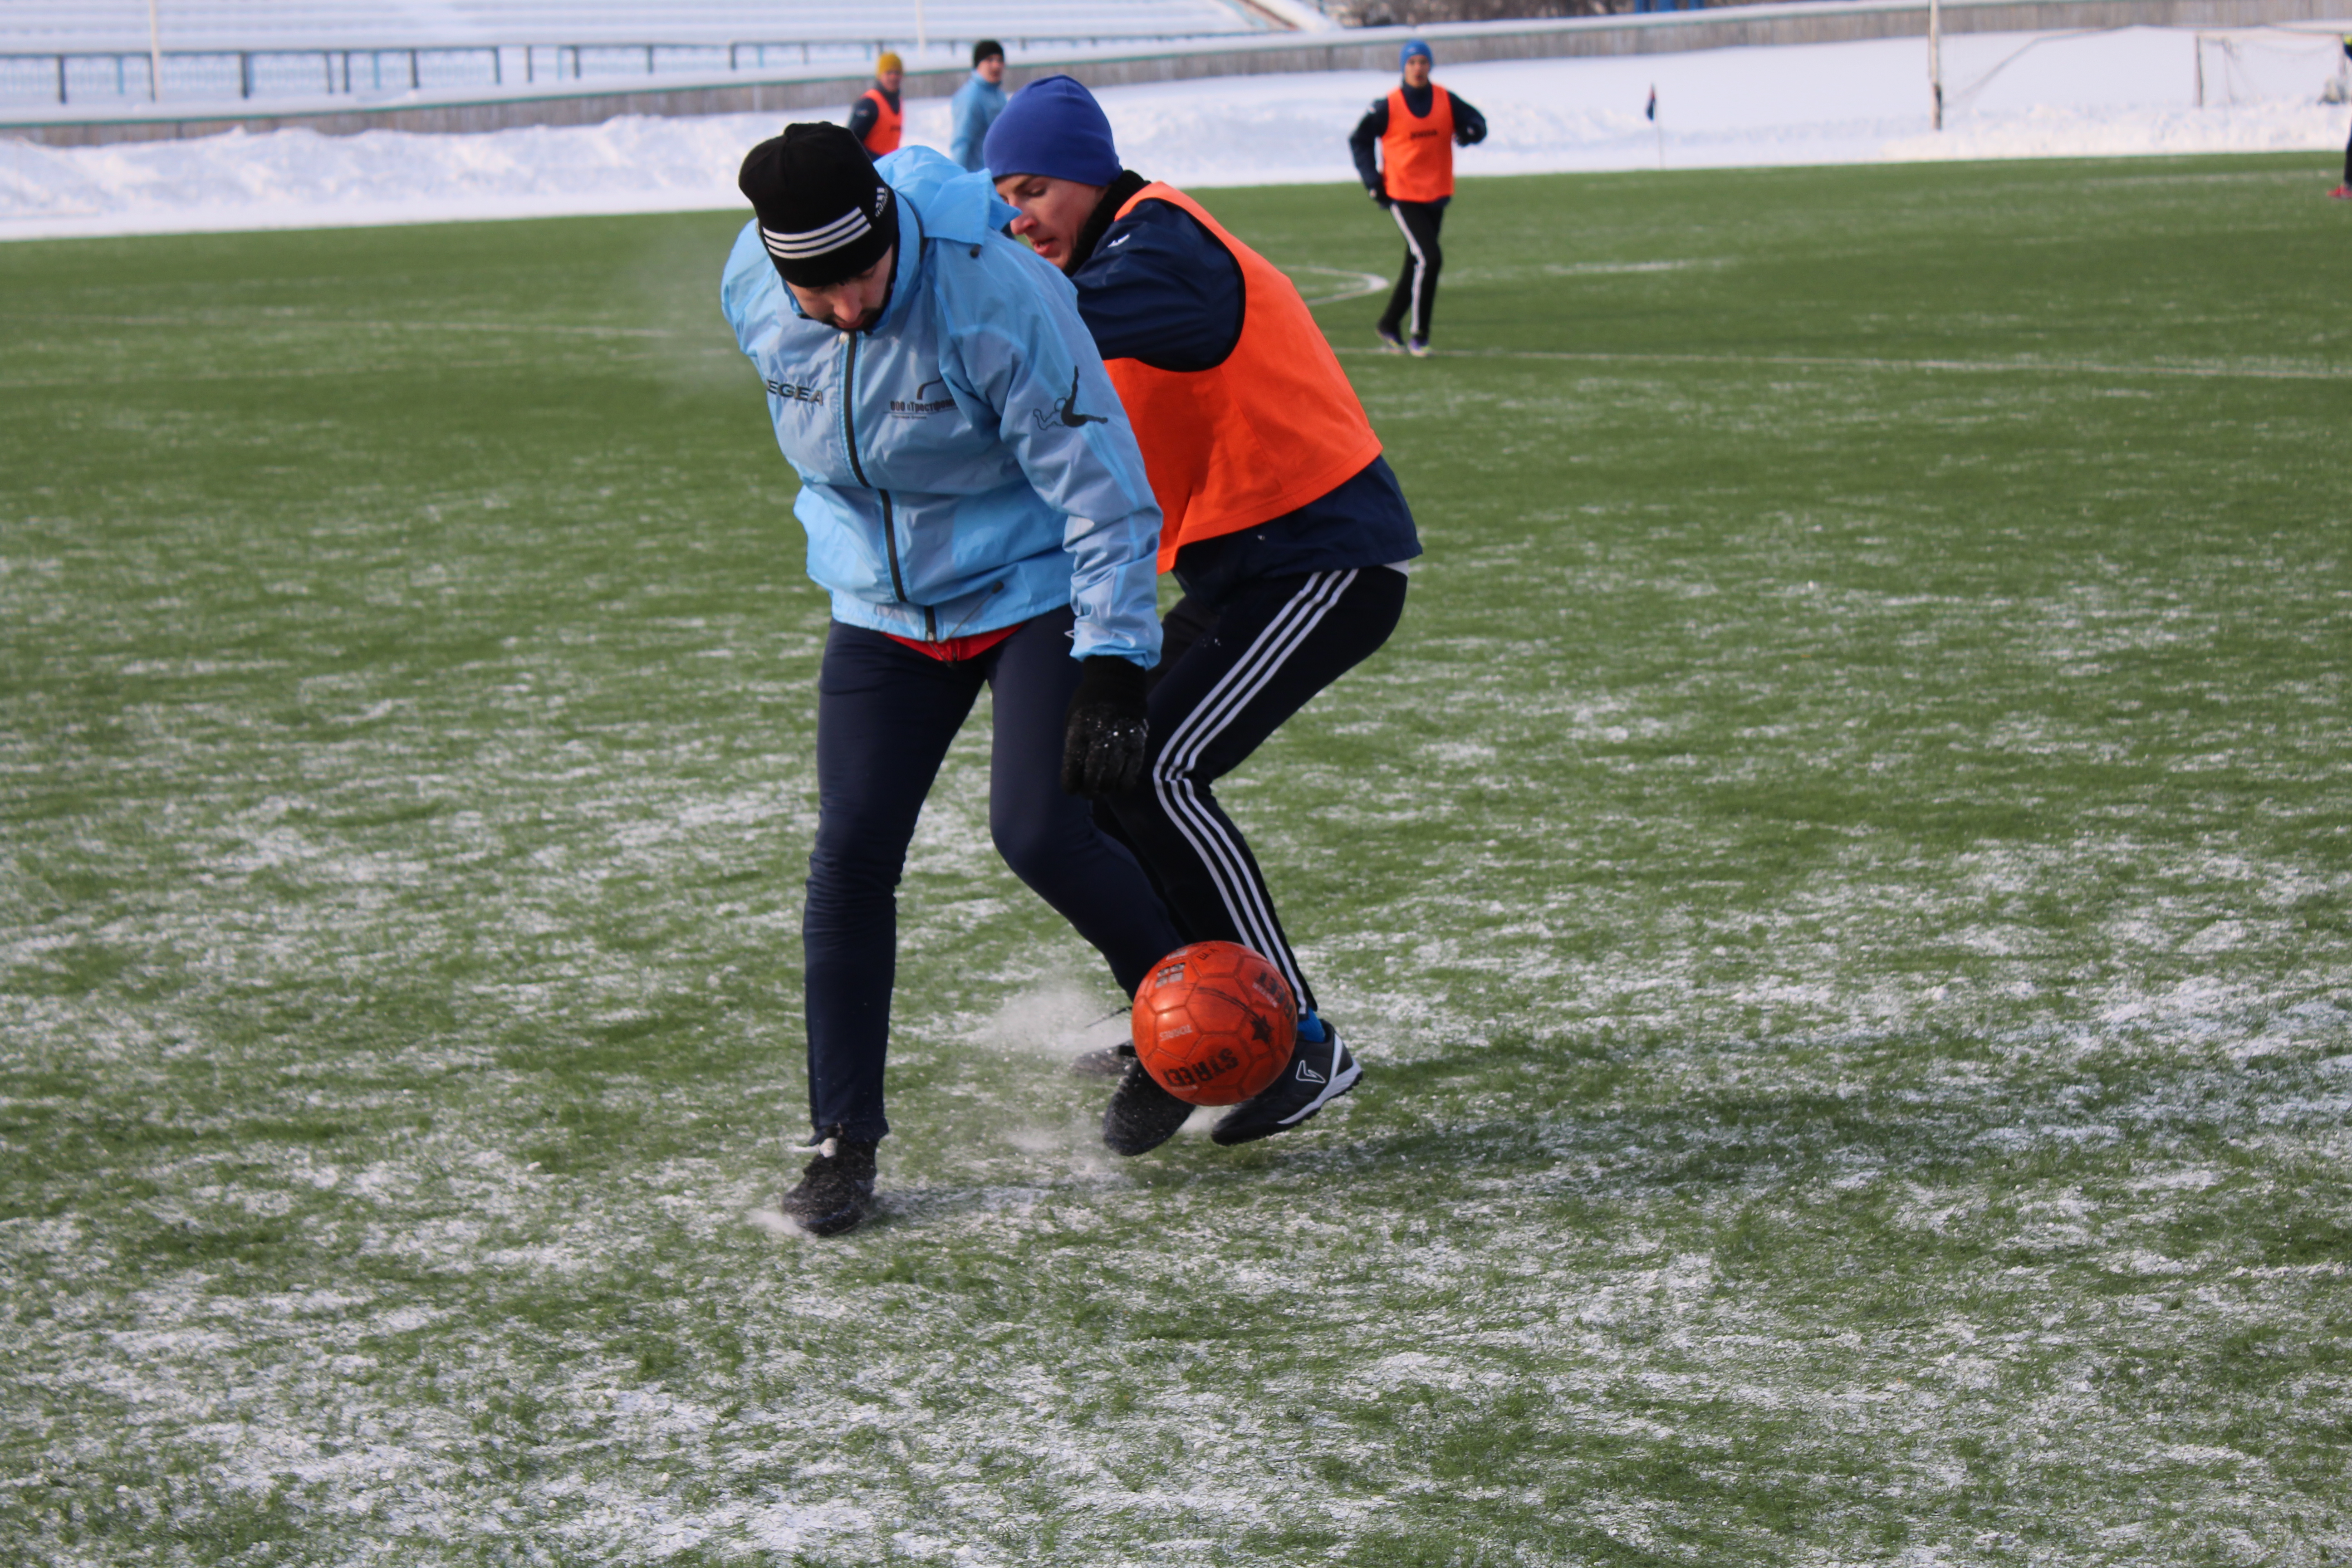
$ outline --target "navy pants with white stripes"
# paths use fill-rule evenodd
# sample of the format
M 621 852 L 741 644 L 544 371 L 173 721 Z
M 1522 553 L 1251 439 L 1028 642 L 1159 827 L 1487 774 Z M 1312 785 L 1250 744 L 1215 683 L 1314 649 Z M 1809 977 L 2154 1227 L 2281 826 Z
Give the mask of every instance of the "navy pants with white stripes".
M 1120 836 L 1139 852 L 1185 942 L 1237 941 L 1270 957 L 1287 977 L 1305 1010 L 1317 1005 L 1284 931 L 1257 862 L 1213 794 L 1213 783 L 1236 767 L 1309 700 L 1385 643 L 1401 618 L 1408 580 L 1387 566 L 1270 578 L 1249 584 L 1212 613 L 1187 597 L 1163 621 L 1163 654 L 1150 691 L 1150 752 L 1145 785 L 1111 804 Z
M 943 663 L 874 631 L 833 623 L 819 673 L 817 756 L 819 813 L 803 925 L 812 1126 L 860 1140 L 885 1136 L 884 1072 L 895 965 L 896 889 L 919 812 L 951 741 L 986 684 L 994 694 L 988 812 L 993 845 L 1010 868 L 1104 955 L 1118 985 L 1129 995 L 1153 964 L 1183 942 L 1131 853 L 1097 828 L 1087 803 L 1062 793 L 1059 779 L 1066 708 L 1081 672 L 1070 655 L 1073 616 L 1066 608 L 1037 617 L 974 659 Z
M 1416 339 L 1428 339 L 1443 254 L 1438 239 L 1447 199 L 1428 203 L 1391 201 L 1389 210 L 1405 237 L 1406 250 L 1402 270 L 1379 323 L 1383 331 Z

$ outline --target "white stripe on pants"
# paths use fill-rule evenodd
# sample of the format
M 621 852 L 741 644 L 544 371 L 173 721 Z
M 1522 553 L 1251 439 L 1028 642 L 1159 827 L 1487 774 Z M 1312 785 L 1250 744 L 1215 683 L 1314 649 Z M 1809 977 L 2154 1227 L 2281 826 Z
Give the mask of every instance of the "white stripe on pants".
M 1246 945 L 1272 959 L 1301 999 L 1309 994 L 1273 914 L 1269 894 L 1250 871 L 1250 861 L 1215 814 L 1202 805 L 1188 775 L 1203 752 L 1234 721 L 1313 632 L 1360 574 L 1352 571 L 1313 573 L 1171 736 L 1153 769 L 1152 786 L 1162 808 L 1209 871 L 1229 916 Z
M 1422 313 L 1422 305 L 1428 268 L 1426 253 L 1407 223 L 1401 205 L 1391 201 L 1389 209 L 1414 259 L 1414 268 L 1408 338 L 1424 338 L 1427 334 Z

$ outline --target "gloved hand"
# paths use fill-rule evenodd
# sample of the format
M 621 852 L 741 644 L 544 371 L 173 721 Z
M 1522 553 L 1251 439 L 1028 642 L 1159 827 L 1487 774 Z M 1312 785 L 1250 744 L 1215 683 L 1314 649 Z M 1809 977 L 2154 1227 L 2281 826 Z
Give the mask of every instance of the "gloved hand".
M 1090 656 L 1083 661 L 1081 679 L 1066 710 L 1065 745 L 1060 781 L 1063 792 L 1084 799 L 1108 798 L 1129 794 L 1141 782 L 1148 741 L 1145 670 L 1129 659 L 1116 656 Z
M 1368 195 L 1376 205 L 1385 209 L 1392 205 L 1392 201 L 1386 192 L 1384 181 L 1380 184 L 1367 187 Z

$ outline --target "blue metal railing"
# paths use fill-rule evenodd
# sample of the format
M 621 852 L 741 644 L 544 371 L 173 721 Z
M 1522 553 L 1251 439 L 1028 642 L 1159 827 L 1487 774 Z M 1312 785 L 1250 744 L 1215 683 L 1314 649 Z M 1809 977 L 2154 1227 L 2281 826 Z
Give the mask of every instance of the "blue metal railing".
M 157 58 L 147 51 L 109 50 L 0 54 L 0 101 L 72 103 L 97 99 L 183 99 L 202 101 L 299 94 L 348 95 L 508 84 L 512 70 L 520 84 L 671 73 L 719 74 L 837 63 L 853 68 L 891 47 L 904 52 L 918 69 L 950 68 L 967 56 L 971 40 L 932 39 L 919 56 L 905 40 L 757 40 L 715 44 L 607 43 L 162 51 L 162 81 L 156 80 Z M 1009 53 L 1172 41 L 1157 37 L 1114 36 L 1003 39 Z

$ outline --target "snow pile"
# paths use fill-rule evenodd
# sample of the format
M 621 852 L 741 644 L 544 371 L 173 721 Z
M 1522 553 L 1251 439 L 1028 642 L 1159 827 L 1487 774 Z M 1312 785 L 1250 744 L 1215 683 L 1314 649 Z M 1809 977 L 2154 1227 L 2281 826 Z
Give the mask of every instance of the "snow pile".
M 1924 45 L 1913 39 L 1444 68 L 1440 78 L 1486 113 L 1494 134 L 1458 158 L 1464 174 L 2047 156 L 2332 150 L 2345 143 L 2347 109 L 2323 100 L 2343 60 L 2332 24 L 2215 36 L 2137 28 L 2071 35 L 1974 35 L 1946 40 L 1947 130 L 1930 131 Z M 740 207 L 732 176 L 744 150 L 781 128 L 782 114 L 626 120 L 589 127 L 438 136 L 382 132 L 333 139 L 302 130 L 70 150 L 0 140 L 0 238 L 301 226 Z M 1394 79 L 1371 72 L 1234 78 L 1109 89 L 1101 95 L 1129 165 L 1188 186 L 1330 182 L 1353 177 L 1345 138 L 1364 108 Z M 945 149 L 949 130 L 944 100 L 909 101 L 908 140 Z M 1655 123 L 1643 114 L 1653 85 L 1660 106 Z

